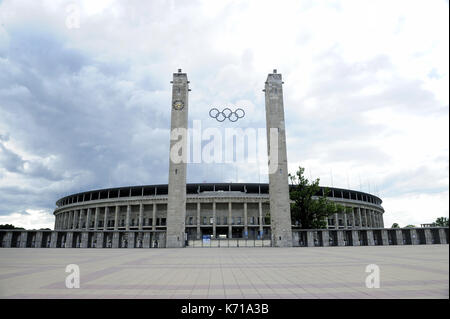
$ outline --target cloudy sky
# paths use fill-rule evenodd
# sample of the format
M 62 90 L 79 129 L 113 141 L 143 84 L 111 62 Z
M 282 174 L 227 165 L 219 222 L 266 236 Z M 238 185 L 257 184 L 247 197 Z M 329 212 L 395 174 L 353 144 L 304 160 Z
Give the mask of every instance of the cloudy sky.
M 203 128 L 218 127 L 265 128 L 263 87 L 266 76 L 275 68 L 283 75 L 289 169 L 293 173 L 299 165 L 305 167 L 307 176 L 321 179 L 321 185 L 349 188 L 374 193 L 383 199 L 386 226 L 398 221 L 399 225 L 427 223 L 449 214 L 449 6 L 448 1 L 193 1 L 40 1 L 0 0 L 0 224 L 9 223 L 28 228 L 53 227 L 53 211 L 56 199 L 71 193 L 107 187 L 167 183 L 172 72 L 181 67 L 188 75 L 192 91 L 189 98 L 189 122 L 200 121 Z M 237 164 L 188 164 L 188 182 L 218 181 L 265 182 L 264 166 Z M 239 106 L 245 109 L 247 117 L 234 124 L 226 122 L 219 124 L 207 116 L 211 106 Z

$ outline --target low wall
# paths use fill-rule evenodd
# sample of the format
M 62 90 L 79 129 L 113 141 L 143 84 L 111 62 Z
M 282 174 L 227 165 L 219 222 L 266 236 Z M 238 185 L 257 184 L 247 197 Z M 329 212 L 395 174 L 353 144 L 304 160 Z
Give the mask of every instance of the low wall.
M 0 230 L 0 247 L 3 248 L 164 248 L 166 243 L 165 235 L 165 231 L 64 231 L 18 230 Z
M 348 246 L 408 245 L 448 244 L 449 240 L 449 227 L 428 227 L 426 228 L 395 228 L 391 229 L 385 228 L 354 229 L 332 230 L 322 229 L 300 230 L 293 230 L 293 246 L 308 247 Z
M 167 245 L 165 231 L 158 230 L 154 231 L 149 230 L 143 231 L 62 231 L 40 230 L 0 230 L 0 248 L 163 248 Z M 301 230 L 293 230 L 293 247 L 300 247 L 358 246 L 397 245 L 416 245 L 449 244 L 449 227 L 428 227 L 426 228 L 399 228 L 395 229 L 379 228 L 332 230 L 321 229 Z M 271 240 L 233 239 L 220 240 L 212 239 L 207 243 L 200 240 L 187 240 L 187 247 L 271 247 Z

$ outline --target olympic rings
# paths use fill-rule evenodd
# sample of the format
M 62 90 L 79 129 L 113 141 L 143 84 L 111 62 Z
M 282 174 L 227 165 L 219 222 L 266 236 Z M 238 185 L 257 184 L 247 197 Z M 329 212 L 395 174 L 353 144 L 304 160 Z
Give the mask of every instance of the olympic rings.
M 244 117 L 245 113 L 243 109 L 239 108 L 238 108 L 234 111 L 233 111 L 229 108 L 225 108 L 221 111 L 220 112 L 217 108 L 214 108 L 210 109 L 209 114 L 210 117 L 215 119 L 219 122 L 224 122 L 226 118 L 227 119 L 231 122 L 235 122 L 239 119 Z

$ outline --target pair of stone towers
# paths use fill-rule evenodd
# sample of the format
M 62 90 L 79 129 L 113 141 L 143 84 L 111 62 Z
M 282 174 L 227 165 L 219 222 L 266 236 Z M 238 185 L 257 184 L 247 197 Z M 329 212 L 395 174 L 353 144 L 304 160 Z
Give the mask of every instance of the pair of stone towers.
M 267 141 L 267 146 L 269 158 L 269 192 L 272 241 L 274 247 L 292 247 L 292 240 L 290 206 L 287 164 L 286 141 L 282 81 L 281 75 L 275 70 L 269 74 L 265 83 L 265 98 Z M 188 104 L 189 82 L 186 74 L 179 69 L 177 73 L 173 73 L 172 90 L 171 125 L 168 194 L 166 247 L 171 248 L 184 247 L 185 241 L 186 197 L 187 143 L 187 135 L 188 123 Z

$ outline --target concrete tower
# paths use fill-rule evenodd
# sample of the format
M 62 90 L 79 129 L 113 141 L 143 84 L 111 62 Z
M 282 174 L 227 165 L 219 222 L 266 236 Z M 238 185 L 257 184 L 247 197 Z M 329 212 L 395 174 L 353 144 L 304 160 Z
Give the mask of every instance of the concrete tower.
M 292 241 L 291 219 L 290 208 L 289 185 L 288 177 L 285 126 L 283 97 L 282 84 L 283 84 L 281 75 L 275 69 L 272 74 L 269 74 L 265 83 L 265 100 L 266 114 L 267 146 L 269 157 L 269 188 L 270 210 L 272 233 L 272 240 L 275 247 L 292 247 Z
M 186 73 L 182 73 L 180 68 L 178 72 L 173 74 L 172 104 L 171 109 L 171 131 L 170 144 L 169 167 L 168 199 L 167 212 L 167 232 L 166 247 L 184 247 L 185 239 L 186 197 L 186 180 L 187 158 L 187 139 L 188 117 L 188 100 L 189 84 Z

